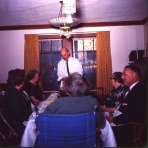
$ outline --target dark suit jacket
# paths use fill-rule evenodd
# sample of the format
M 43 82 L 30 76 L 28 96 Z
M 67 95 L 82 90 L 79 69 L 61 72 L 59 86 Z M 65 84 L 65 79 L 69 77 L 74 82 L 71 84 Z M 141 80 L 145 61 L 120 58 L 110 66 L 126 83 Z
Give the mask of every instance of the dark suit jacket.
M 140 123 L 145 121 L 146 119 L 146 103 L 147 105 L 146 101 L 147 97 L 146 92 L 146 87 L 140 82 L 138 83 L 132 88 L 127 95 L 124 100 L 124 103 L 128 105 L 121 105 L 121 106 L 119 110 L 124 114 L 122 114 L 117 117 L 113 119 L 113 122 L 117 123 L 115 124 L 121 123 L 136 122 Z
M 9 122 L 16 131 L 20 134 L 21 134 L 24 127 L 22 123 L 24 121 L 28 120 L 28 118 L 32 111 L 31 108 L 31 104 L 30 102 L 26 97 L 22 91 L 19 91 L 12 87 L 11 89 L 10 87 L 6 93 L 6 94 L 5 98 L 6 96 L 5 105 L 7 114 L 7 118 Z

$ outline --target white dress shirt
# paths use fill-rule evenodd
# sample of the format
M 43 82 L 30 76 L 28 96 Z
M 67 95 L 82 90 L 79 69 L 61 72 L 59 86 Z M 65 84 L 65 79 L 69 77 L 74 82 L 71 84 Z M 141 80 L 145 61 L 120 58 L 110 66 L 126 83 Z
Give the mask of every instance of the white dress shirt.
M 133 87 L 139 83 L 139 81 L 137 81 L 133 83 L 129 88 L 129 89 L 125 94 L 125 96 L 127 96 L 129 92 L 130 91 L 134 88 Z
M 134 82 L 129 88 L 130 90 L 134 89 L 132 88 L 140 82 L 138 81 Z
M 68 66 L 70 74 L 73 73 L 77 72 L 78 73 L 82 75 L 83 73 L 82 65 L 81 64 L 79 60 L 73 57 L 69 57 L 68 60 Z M 66 60 L 62 59 L 61 59 L 58 64 L 57 71 L 58 80 L 59 82 L 62 78 L 67 77 L 68 77 L 67 67 L 66 62 Z

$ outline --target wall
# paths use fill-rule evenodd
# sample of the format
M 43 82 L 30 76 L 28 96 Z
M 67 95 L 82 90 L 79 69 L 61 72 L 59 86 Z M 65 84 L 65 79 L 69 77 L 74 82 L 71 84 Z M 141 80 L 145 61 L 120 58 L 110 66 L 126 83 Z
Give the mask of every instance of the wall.
M 112 60 L 113 71 L 122 71 L 123 67 L 128 63 L 128 56 L 131 50 L 134 50 L 138 48 L 144 48 L 144 26 L 142 25 L 138 25 L 134 26 L 122 26 L 104 27 L 100 27 L 82 28 L 75 30 L 72 31 L 76 33 L 81 32 L 81 33 L 88 32 L 94 32 L 92 33 L 99 31 L 110 31 L 111 48 Z M 50 29 L 39 29 L 37 30 L 25 30 L 5 31 L 0 31 L 0 79 L 0 83 L 2 83 L 6 82 L 7 78 L 7 74 L 10 69 L 19 68 L 24 68 L 24 34 L 47 34 L 56 33 L 57 31 L 58 30 Z
M 145 49 L 146 47 L 148 51 L 148 19 L 147 22 L 144 26 L 144 43 Z

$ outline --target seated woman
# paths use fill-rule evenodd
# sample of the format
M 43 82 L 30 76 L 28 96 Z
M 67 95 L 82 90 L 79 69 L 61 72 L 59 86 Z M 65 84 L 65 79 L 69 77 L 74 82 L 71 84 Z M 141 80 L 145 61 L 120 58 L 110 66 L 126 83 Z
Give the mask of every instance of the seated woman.
M 39 106 L 37 105 L 41 102 L 39 101 L 42 101 L 42 91 L 39 85 L 40 77 L 40 75 L 38 71 L 36 70 L 33 70 L 29 71 L 26 77 L 26 80 L 24 88 L 25 90 L 29 95 L 31 99 L 31 104 L 32 102 L 33 106 Z
M 123 103 L 124 96 L 127 90 L 127 89 L 123 84 L 122 73 L 120 72 L 114 72 L 112 75 L 112 84 L 113 88 L 111 92 L 110 96 L 107 97 L 105 102 L 105 106 L 102 107 L 105 112 L 113 113 L 117 108 L 120 104 L 122 101 Z
M 20 139 L 23 132 L 24 128 L 23 122 L 27 120 L 32 111 L 31 108 L 31 103 L 28 97 L 24 94 L 23 90 L 25 74 L 24 70 L 18 69 L 14 69 L 16 70 L 11 70 L 8 74 L 8 79 L 7 84 L 8 86 L 5 97 L 6 97 L 5 104 L 5 106 L 7 118 L 10 124 L 10 125 L 15 129 Z

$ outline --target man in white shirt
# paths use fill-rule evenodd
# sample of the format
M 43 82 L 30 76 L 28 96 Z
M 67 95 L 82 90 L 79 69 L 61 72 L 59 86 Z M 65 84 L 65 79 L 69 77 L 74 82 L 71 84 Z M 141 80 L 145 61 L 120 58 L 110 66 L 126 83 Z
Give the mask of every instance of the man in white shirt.
M 57 71 L 58 81 L 61 81 L 63 78 L 68 77 L 69 74 L 76 73 L 80 73 L 78 74 L 83 75 L 83 71 L 82 66 L 79 60 L 75 58 L 70 56 L 70 51 L 66 48 L 61 48 L 61 51 L 60 51 L 62 59 L 60 60 L 58 64 Z

